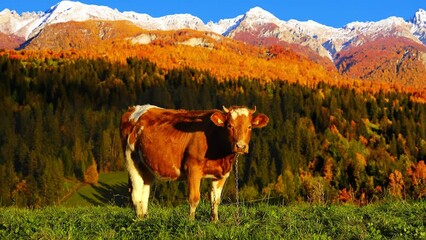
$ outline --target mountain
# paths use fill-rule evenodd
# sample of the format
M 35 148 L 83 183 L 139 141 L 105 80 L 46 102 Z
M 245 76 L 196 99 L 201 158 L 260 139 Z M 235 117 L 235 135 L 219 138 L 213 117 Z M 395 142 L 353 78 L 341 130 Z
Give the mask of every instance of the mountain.
M 102 20 L 111 21 L 124 20 L 132 22 L 142 28 L 150 30 L 169 30 L 187 28 L 206 31 L 210 29 L 198 18 L 188 14 L 177 14 L 158 18 L 154 18 L 146 14 L 141 14 L 134 12 L 120 12 L 105 6 L 91 5 L 73 1 L 62 1 L 42 13 L 24 13 L 20 15 L 13 11 L 6 9 L 0 12 L 0 22 L 1 23 L 0 31 L 7 34 L 13 34 L 26 39 L 30 39 L 35 36 L 45 27 L 51 24 L 74 21 L 80 22 L 90 20 Z
M 142 29 L 130 22 L 121 20 L 114 21 L 86 20 L 88 21 L 78 22 L 74 21 L 70 22 L 62 22 L 54 24 L 51 24 L 43 28 L 43 30 L 38 33 L 37 37 L 28 42 L 25 46 L 25 49 L 32 49 L 37 50 L 48 49 L 57 51 L 73 49 L 92 50 L 95 48 L 99 48 L 106 43 L 111 43 L 110 40 L 125 39 L 129 37 L 136 36 L 142 33 Z
M 338 53 L 336 59 L 336 66 L 341 74 L 351 77 L 354 76 L 368 80 L 380 79 L 380 81 L 388 83 L 400 83 L 407 86 L 416 86 L 420 87 L 425 86 L 424 76 L 426 76 L 426 46 L 405 37 L 392 37 L 387 38 L 380 38 L 366 43 L 359 46 L 346 49 Z
M 50 24 L 73 21 L 100 20 L 127 20 L 144 29 L 151 30 L 173 30 L 186 28 L 203 31 L 211 31 L 228 37 L 246 40 L 251 43 L 257 38 L 267 43 L 266 39 L 291 43 L 307 46 L 321 56 L 333 59 L 336 53 L 351 46 L 358 46 L 370 40 L 392 36 L 403 36 L 418 42 L 426 42 L 426 12 L 420 8 L 411 20 L 406 21 L 398 17 L 392 17 L 376 22 L 357 22 L 349 23 L 341 28 L 334 28 L 311 21 L 301 22 L 296 20 L 282 21 L 270 13 L 258 7 L 254 7 L 244 14 L 231 19 L 223 19 L 216 23 L 212 22 L 204 24 L 202 20 L 189 14 L 177 14 L 154 18 L 148 15 L 134 12 L 120 12 L 105 6 L 91 5 L 73 1 L 62 1 L 44 12 L 34 13 L 24 13 L 20 15 L 14 11 L 6 9 L 0 12 L 0 33 L 11 34 L 28 39 L 35 36 L 46 26 Z
M 356 22 L 350 23 L 341 28 L 334 28 L 312 21 L 301 22 L 296 20 L 282 21 L 278 19 L 268 12 L 257 7 L 250 10 L 240 18 L 238 26 L 227 32 L 226 36 L 252 43 L 259 43 L 259 39 L 267 43 L 266 39 L 275 44 L 279 42 L 293 43 L 308 47 L 321 56 L 334 60 L 335 54 L 344 49 L 355 46 L 359 46 L 369 41 L 387 37 L 405 37 L 420 43 L 421 39 L 425 39 L 426 25 L 424 11 L 420 9 L 416 14 L 415 21 L 405 21 L 401 18 L 393 17 L 376 22 Z
M 258 44 L 266 45 L 275 44 L 281 41 L 288 43 L 296 43 L 317 50 L 316 52 L 321 56 L 328 56 L 327 52 L 315 38 L 305 33 L 304 29 L 299 29 L 285 22 L 280 20 L 268 12 L 258 7 L 256 7 L 251 9 L 239 19 L 238 24 L 231 29 L 228 29 L 225 34 L 227 36 L 239 40 L 253 44 Z
M 340 28 L 331 27 L 313 21 L 281 20 L 258 6 L 234 18 L 205 23 L 197 17 L 189 14 L 177 14 L 154 18 L 147 14 L 128 11 L 124 13 L 106 6 L 90 5 L 74 1 L 62 1 L 44 12 L 19 14 L 15 11 L 6 9 L 0 12 L 0 48 L 55 49 L 76 49 L 87 44 L 99 44 L 106 39 L 129 39 L 135 44 L 145 44 L 153 42 L 160 35 L 141 31 L 175 31 L 181 29 L 190 29 L 206 33 L 211 38 L 207 41 L 205 36 L 189 38 L 184 41 L 166 40 L 180 44 L 186 44 L 194 46 L 209 47 L 220 45 L 223 38 L 234 39 L 252 45 L 269 49 L 279 46 L 273 50 L 281 53 L 291 51 L 322 66 L 326 69 L 334 71 L 337 69 L 341 74 L 351 78 L 389 82 L 395 78 L 402 78 L 404 72 L 411 71 L 410 79 L 401 81 L 405 84 L 422 84 L 421 75 L 426 67 L 425 55 L 426 33 L 426 12 L 420 8 L 409 21 L 399 17 L 391 17 L 375 22 L 351 22 Z M 192 31 L 185 33 L 198 35 Z M 383 72 L 390 73 L 384 77 Z M 210 41 L 215 38 L 216 44 Z M 157 40 L 157 43 L 165 40 Z
M 416 36 L 419 40 L 423 42 L 423 44 L 426 44 L 426 11 L 422 9 L 419 9 L 415 14 L 415 16 L 411 19 L 412 27 L 411 31 L 413 32 L 414 36 Z
M 21 46 L 21 44 L 25 42 L 25 39 L 21 37 L 18 37 L 14 35 L 10 35 L 0 32 L 0 49 L 13 49 L 17 48 Z

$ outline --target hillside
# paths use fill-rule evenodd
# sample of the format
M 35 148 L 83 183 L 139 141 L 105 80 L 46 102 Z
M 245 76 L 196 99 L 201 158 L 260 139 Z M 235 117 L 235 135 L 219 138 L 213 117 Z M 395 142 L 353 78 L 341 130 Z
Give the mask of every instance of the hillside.
M 381 81 L 387 83 L 400 83 L 406 86 L 411 86 L 421 88 L 426 86 L 426 82 L 424 76 L 426 76 L 426 46 L 413 41 L 413 40 L 401 37 L 397 38 L 381 38 L 364 44 L 360 46 L 351 47 L 338 53 L 336 57 L 336 65 L 340 73 L 346 76 L 358 78 L 366 80 Z
M 311 86 L 283 81 L 260 82 L 256 79 L 246 78 L 219 80 L 208 72 L 186 67 L 163 69 L 147 59 L 129 58 L 122 62 L 114 62 L 104 58 L 59 57 L 53 58 L 37 55 L 32 59 L 24 52 L 15 52 L 10 56 L 4 52 L 0 59 L 0 110 L 0 186 L 0 204 L 21 206 L 40 207 L 57 203 L 67 190 L 63 183 L 65 178 L 83 181 L 87 170 L 96 163 L 99 172 L 123 170 L 125 165 L 118 130 L 120 115 L 131 105 L 148 103 L 162 107 L 192 109 L 209 109 L 235 105 L 257 106 L 258 111 L 270 117 L 270 124 L 260 132 L 253 131 L 249 154 L 241 157 L 239 164 L 241 199 L 253 200 L 272 197 L 278 201 L 288 203 L 299 201 L 327 203 L 351 202 L 362 204 L 378 201 L 390 195 L 400 199 L 422 199 L 425 195 L 426 124 L 426 105 L 411 100 L 412 96 L 394 91 L 362 92 L 349 87 L 339 87 L 323 83 Z M 153 194 L 167 204 L 181 203 L 185 195 L 185 182 L 174 184 L 157 182 Z M 230 180 L 223 194 L 225 201 L 235 199 L 234 177 L 230 175 Z
M 114 40 L 122 40 L 131 36 L 135 36 L 141 33 L 142 29 L 127 21 L 102 21 L 91 20 L 83 22 L 70 22 L 53 24 L 46 27 L 35 37 L 26 43 L 25 44 L 25 49 L 48 49 L 52 51 L 71 50 L 69 49 L 91 51 L 95 53 L 99 53 L 103 51 L 103 45 L 112 44 Z
M 13 35 L 10 35 L 0 32 L 0 49 L 15 49 L 20 47 L 25 41 L 25 39 L 24 38 Z
M 281 79 L 313 85 L 320 81 L 337 82 L 341 86 L 354 85 L 358 88 L 368 88 L 373 91 L 384 88 L 391 88 L 411 92 L 419 99 L 425 98 L 426 87 L 423 78 L 426 66 L 422 56 L 425 54 L 424 43 L 426 28 L 424 22 L 426 12 L 421 8 L 411 16 L 394 16 L 375 22 L 351 22 L 340 28 L 335 28 L 311 21 L 304 22 L 296 20 L 283 21 L 259 7 L 254 7 L 239 16 L 205 24 L 197 17 L 187 14 L 176 14 L 154 18 L 145 13 L 123 12 L 105 6 L 91 5 L 73 1 L 60 1 L 45 12 L 20 14 L 6 9 L 0 12 L 0 37 L 2 41 L 0 48 L 10 49 L 19 47 L 21 49 L 40 49 L 60 51 L 73 50 L 72 56 L 78 50 L 80 56 L 105 57 L 116 60 L 135 55 L 146 57 L 168 69 L 178 66 L 188 66 L 213 72 L 218 78 L 226 79 L 230 77 L 250 77 L 266 81 Z M 195 35 L 204 34 L 213 38 L 208 40 L 204 37 L 193 39 L 189 37 L 183 42 L 163 39 L 154 41 L 149 35 L 167 35 L 173 32 L 188 34 L 190 28 Z M 151 45 L 167 46 L 167 49 L 160 49 L 154 46 L 133 49 L 124 42 L 142 30 L 144 34 L 136 42 Z M 290 56 L 284 61 L 271 60 L 267 49 L 282 46 Z M 212 63 L 208 51 L 180 47 L 181 44 L 221 51 L 221 58 L 212 53 Z M 395 63 L 402 59 L 401 53 L 406 51 L 408 45 L 412 54 L 404 62 Z M 399 42 L 401 38 L 406 39 L 395 48 L 390 47 L 389 43 Z M 222 44 L 232 39 L 237 40 L 240 44 Z M 183 56 L 187 53 L 201 55 L 201 57 Z M 336 75 L 336 68 L 343 74 L 343 78 Z M 249 50 L 253 45 L 259 50 Z M 162 59 L 154 59 L 157 53 Z M 378 84 L 371 87 L 370 81 Z M 360 85 L 358 78 L 365 82 Z M 374 54 L 381 50 L 379 56 Z M 172 54 L 164 54 L 166 50 Z M 179 45 L 179 49 L 172 48 Z
M 330 82 L 338 76 L 337 71 L 326 70 L 321 64 L 314 63 L 308 58 L 296 53 L 290 48 L 275 48 L 257 47 L 233 40 L 214 33 L 203 32 L 187 29 L 183 30 L 157 31 L 146 31 L 129 22 L 103 21 L 96 21 L 92 20 L 83 22 L 72 22 L 53 24 L 48 26 L 35 38 L 27 43 L 24 55 L 34 53 L 34 50 L 41 50 L 45 52 L 54 51 L 58 56 L 62 52 L 69 52 L 76 57 L 87 57 L 92 58 L 105 57 L 113 61 L 125 62 L 127 58 L 135 56 L 149 59 L 157 64 L 160 68 L 169 69 L 180 67 L 191 67 L 196 69 L 208 71 L 221 80 L 232 78 L 249 77 L 265 82 L 279 79 L 288 81 L 314 85 L 320 82 Z
M 130 22 L 104 21 L 91 20 L 83 22 L 72 22 L 53 24 L 48 26 L 35 38 L 27 43 L 23 52 L 19 54 L 10 53 L 19 57 L 56 57 L 77 58 L 81 57 L 90 58 L 106 58 L 113 61 L 125 62 L 128 57 L 136 57 L 149 59 L 164 69 L 170 69 L 184 67 L 189 67 L 210 72 L 214 76 L 221 81 L 230 78 L 252 78 L 264 82 L 279 80 L 313 86 L 319 83 L 324 82 L 338 86 L 353 87 L 359 91 L 400 91 L 413 94 L 413 99 L 421 102 L 426 101 L 426 84 L 422 77 L 425 71 L 422 59 L 426 48 L 422 45 L 405 38 L 395 38 L 392 42 L 387 38 L 349 49 L 337 55 L 336 62 L 339 72 L 325 58 L 312 57 L 312 51 L 305 47 L 279 42 L 275 44 L 265 42 L 257 46 L 230 39 L 214 33 L 191 30 L 149 31 L 141 29 Z M 398 73 L 396 69 L 395 61 L 402 59 L 405 49 L 411 49 L 412 54 L 398 65 Z M 389 73 L 383 77 L 383 72 Z

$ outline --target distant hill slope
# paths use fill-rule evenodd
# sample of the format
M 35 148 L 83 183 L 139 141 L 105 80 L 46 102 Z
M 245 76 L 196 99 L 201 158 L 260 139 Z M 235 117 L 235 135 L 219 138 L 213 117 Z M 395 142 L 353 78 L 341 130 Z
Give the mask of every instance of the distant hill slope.
M 395 37 L 393 38 L 383 38 L 368 42 L 360 46 L 351 47 L 338 53 L 336 57 L 336 65 L 340 73 L 346 76 L 351 77 L 359 78 L 367 80 L 375 80 L 390 83 L 399 83 L 406 86 L 426 87 L 426 46 L 418 43 L 410 39 L 402 37 Z
M 25 39 L 23 37 L 19 37 L 15 35 L 11 34 L 12 35 L 5 34 L 1 32 L 0 33 L 0 49 L 12 49 L 19 48 L 25 41 Z
M 302 56 L 288 47 L 258 47 L 246 44 L 214 33 L 191 30 L 150 31 L 144 30 L 127 21 L 105 21 L 91 20 L 83 22 L 72 22 L 53 24 L 48 26 L 33 39 L 27 42 L 24 50 L 39 51 L 71 51 L 72 55 L 84 57 L 105 57 L 115 61 L 124 61 L 129 57 L 136 56 L 150 59 L 163 69 L 179 68 L 187 66 L 208 71 L 221 80 L 232 78 L 247 77 L 254 78 L 265 82 L 279 79 L 304 84 L 314 84 L 325 81 L 334 81 L 339 76 L 336 70 L 326 69 L 323 65 L 313 62 L 307 57 Z
M 57 51 L 74 49 L 77 50 L 91 50 L 96 51 L 96 48 L 101 47 L 106 43 L 111 44 L 111 40 L 123 40 L 131 36 L 135 36 L 143 32 L 142 29 L 130 22 L 126 21 L 111 21 L 90 20 L 82 22 L 70 22 L 53 24 L 46 27 L 36 36 L 32 39 L 28 40 L 24 48 L 27 49 L 38 49 L 36 50 L 47 49 Z

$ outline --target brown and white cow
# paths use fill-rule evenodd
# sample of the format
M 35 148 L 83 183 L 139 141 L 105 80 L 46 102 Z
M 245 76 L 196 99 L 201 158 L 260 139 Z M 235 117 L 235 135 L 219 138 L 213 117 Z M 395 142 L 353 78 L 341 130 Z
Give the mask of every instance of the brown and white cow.
M 132 187 L 131 197 L 138 217 L 144 218 L 147 212 L 151 184 L 155 178 L 167 180 L 187 180 L 189 187 L 190 218 L 195 219 L 195 211 L 200 199 L 200 183 L 203 178 L 212 178 L 212 186 L 210 194 L 211 202 L 211 219 L 214 221 L 218 220 L 218 208 L 222 190 L 238 154 L 248 153 L 252 128 L 260 128 L 265 126 L 269 120 L 267 116 L 263 114 L 253 115 L 256 109 L 249 109 L 245 107 L 233 106 L 228 109 L 223 107 L 224 111 L 216 110 L 204 110 L 196 111 L 164 109 L 151 105 L 133 106 L 121 117 L 121 129 L 122 143 Z

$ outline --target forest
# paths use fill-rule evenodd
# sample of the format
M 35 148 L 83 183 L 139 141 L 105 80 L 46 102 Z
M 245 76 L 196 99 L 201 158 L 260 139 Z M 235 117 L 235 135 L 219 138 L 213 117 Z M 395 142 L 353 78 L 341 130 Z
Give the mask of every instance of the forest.
M 240 198 L 249 201 L 268 198 L 273 202 L 286 204 L 297 202 L 331 203 L 348 202 L 366 204 L 386 198 L 407 199 L 424 199 L 426 195 L 426 105 L 412 100 L 410 94 L 387 91 L 368 92 L 349 87 L 339 87 L 322 83 L 310 86 L 279 80 L 267 82 L 247 77 L 242 77 L 219 81 L 207 71 L 184 67 L 164 70 L 146 59 L 133 57 L 121 63 L 99 58 L 77 58 L 73 59 L 57 58 L 13 58 L 6 54 L 1 54 L 0 62 L 0 205 L 38 207 L 55 204 L 66 192 L 65 179 L 75 179 L 88 182 L 88 174 L 94 170 L 100 172 L 124 170 L 125 165 L 120 143 L 119 128 L 120 117 L 129 106 L 148 103 L 168 108 L 209 109 L 233 105 L 256 106 L 258 111 L 269 115 L 270 121 L 267 127 L 253 133 L 249 154 L 240 157 L 238 167 L 238 183 Z M 166 204 L 185 203 L 186 183 L 156 182 L 153 196 Z M 232 175 L 224 192 L 224 201 L 235 199 L 235 182 Z

